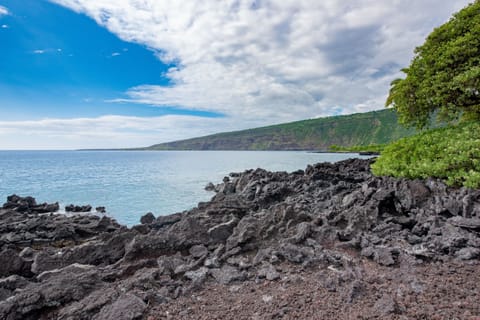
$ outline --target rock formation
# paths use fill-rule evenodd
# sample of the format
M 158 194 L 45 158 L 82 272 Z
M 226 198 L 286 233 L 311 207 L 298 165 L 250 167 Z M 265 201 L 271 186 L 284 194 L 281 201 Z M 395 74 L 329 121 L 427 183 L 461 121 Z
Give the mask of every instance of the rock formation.
M 431 179 L 424 181 L 372 176 L 369 169 L 372 160 L 353 159 L 332 164 L 326 163 L 317 164 L 295 172 L 270 172 L 260 169 L 230 174 L 221 184 L 208 186 L 215 194 L 212 199 L 189 211 L 157 217 L 150 213 L 141 218 L 142 223 L 131 228 L 120 226 L 113 219 L 87 214 L 68 216 L 57 214 L 58 204 L 36 204 L 35 198 L 11 196 L 0 211 L 0 319 L 141 319 L 182 297 L 186 297 L 208 285 L 232 285 L 282 281 L 291 276 L 285 270 L 308 273 L 312 270 L 321 270 L 330 274 L 321 283 L 334 291 L 342 283 L 348 283 L 344 303 L 354 303 L 363 290 L 362 265 L 369 263 L 387 271 L 453 261 L 461 264 L 476 263 L 480 255 L 480 190 L 449 188 L 439 181 Z M 393 298 L 387 296 L 374 302 L 373 309 L 385 309 L 387 313 L 402 314 L 402 309 Z

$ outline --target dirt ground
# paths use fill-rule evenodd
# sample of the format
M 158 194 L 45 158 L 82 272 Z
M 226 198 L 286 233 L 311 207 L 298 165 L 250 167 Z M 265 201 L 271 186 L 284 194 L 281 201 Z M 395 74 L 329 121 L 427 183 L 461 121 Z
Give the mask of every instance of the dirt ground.
M 476 261 L 470 263 L 450 261 L 446 262 L 422 263 L 407 267 L 383 267 L 365 259 L 353 270 L 338 270 L 334 267 L 313 267 L 306 270 L 290 266 L 277 266 L 286 274 L 282 279 L 275 281 L 261 280 L 225 285 L 211 283 L 206 285 L 199 291 L 189 293 L 169 303 L 161 305 L 151 310 L 147 320 L 168 319 L 433 319 L 459 319 L 480 320 L 480 263 Z

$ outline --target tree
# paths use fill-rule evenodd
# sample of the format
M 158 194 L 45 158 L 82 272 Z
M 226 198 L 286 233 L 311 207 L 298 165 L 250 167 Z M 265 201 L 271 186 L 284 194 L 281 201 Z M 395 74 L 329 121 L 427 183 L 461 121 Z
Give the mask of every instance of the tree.
M 454 15 L 448 22 L 437 28 L 429 35 L 423 45 L 415 49 L 415 55 L 409 67 L 401 70 L 407 75 L 404 79 L 397 79 L 392 82 L 390 92 L 386 102 L 386 107 L 392 107 L 399 113 L 399 120 L 402 124 L 420 129 L 429 124 L 432 114 L 437 114 L 439 120 L 449 122 L 461 119 L 480 120 L 480 0 L 475 1 Z

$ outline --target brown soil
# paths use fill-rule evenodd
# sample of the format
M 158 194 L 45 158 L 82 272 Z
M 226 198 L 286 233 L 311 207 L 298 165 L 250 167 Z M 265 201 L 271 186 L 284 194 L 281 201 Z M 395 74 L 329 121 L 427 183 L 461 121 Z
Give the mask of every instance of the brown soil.
M 201 290 L 187 294 L 169 303 L 157 306 L 150 311 L 149 320 L 168 319 L 433 319 L 457 319 L 480 320 L 480 265 L 478 261 L 469 263 L 452 261 L 431 263 L 421 263 L 399 268 L 383 267 L 363 258 L 356 270 L 338 270 L 333 267 L 322 268 L 317 266 L 306 270 L 289 266 L 276 266 L 286 274 L 282 279 L 277 281 L 248 282 L 226 285 L 208 283 Z

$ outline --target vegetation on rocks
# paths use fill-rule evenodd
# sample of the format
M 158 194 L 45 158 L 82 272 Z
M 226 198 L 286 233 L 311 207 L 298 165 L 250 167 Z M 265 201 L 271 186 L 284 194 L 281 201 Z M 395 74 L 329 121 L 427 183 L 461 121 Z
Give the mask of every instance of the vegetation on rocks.
M 376 175 L 388 175 L 397 177 L 418 178 L 434 177 L 444 179 L 449 185 L 464 186 L 472 188 L 480 188 L 480 124 L 475 122 L 451 127 L 440 128 L 421 133 L 409 138 L 405 138 L 391 144 L 385 148 L 381 156 L 371 168 Z
M 451 123 L 449 127 L 439 128 L 394 142 L 383 150 L 382 155 L 372 167 L 373 172 L 378 175 L 388 175 L 397 177 L 418 178 L 434 177 L 444 179 L 448 185 L 480 188 L 480 8 L 480 1 L 477 0 L 454 15 L 450 21 L 435 29 L 428 37 L 425 43 L 415 50 L 416 54 L 410 66 L 402 70 L 407 78 L 394 80 L 386 104 L 393 107 L 398 113 L 400 122 L 405 125 L 423 128 L 428 125 L 433 114 L 439 120 Z

